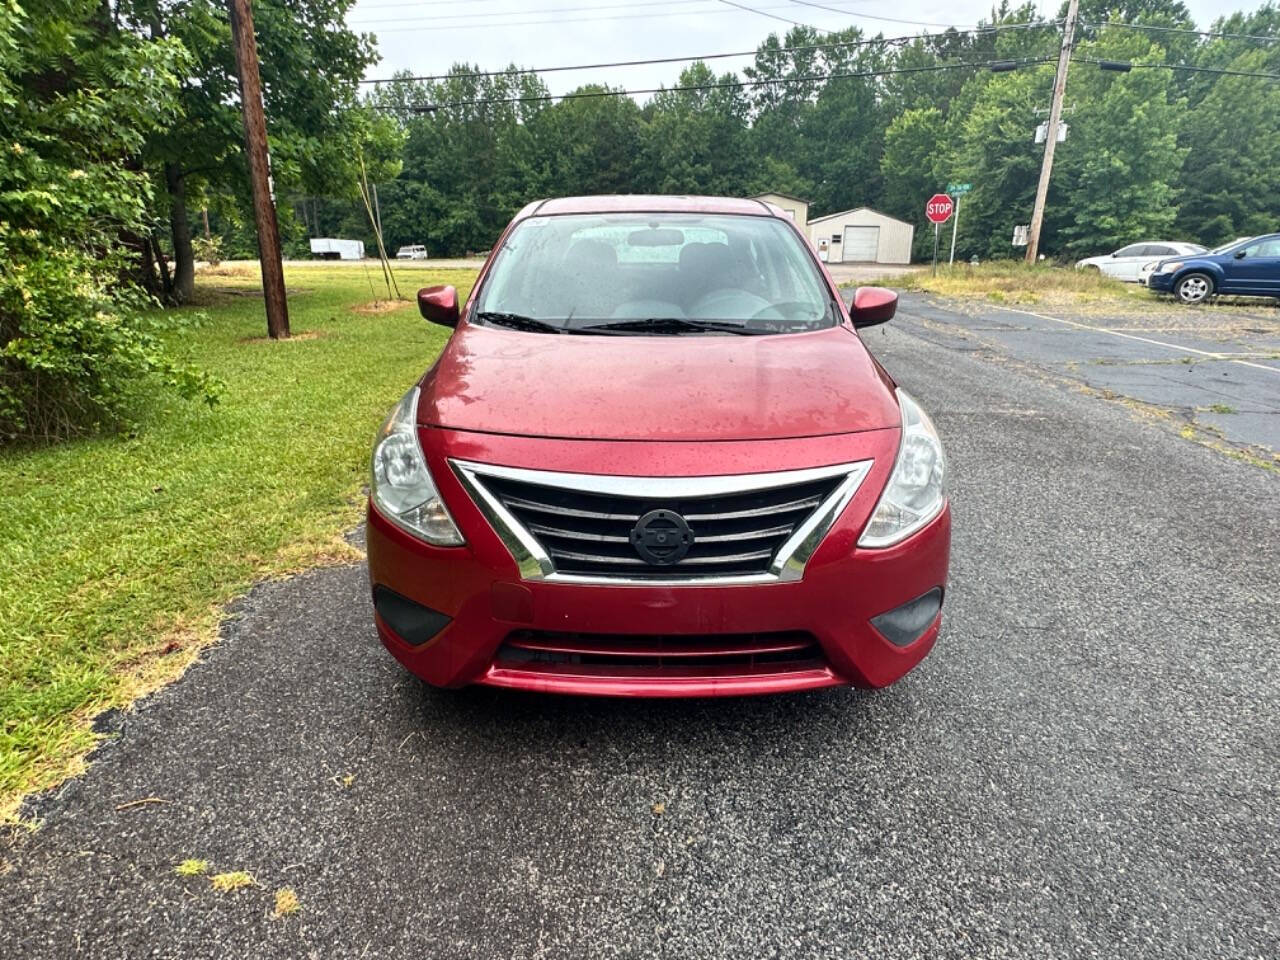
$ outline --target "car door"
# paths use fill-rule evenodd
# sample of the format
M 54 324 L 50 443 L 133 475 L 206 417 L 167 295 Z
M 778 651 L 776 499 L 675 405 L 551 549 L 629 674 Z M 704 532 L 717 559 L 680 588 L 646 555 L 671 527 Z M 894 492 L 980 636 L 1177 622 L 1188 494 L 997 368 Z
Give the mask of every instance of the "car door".
M 1104 261 L 1101 267 L 1102 272 L 1114 278 L 1126 281 L 1136 281 L 1139 269 L 1144 261 L 1143 252 L 1149 245 L 1141 244 L 1132 244 L 1115 252 L 1109 261 Z
M 1223 292 L 1244 293 L 1248 294 L 1280 296 L 1280 234 L 1259 239 L 1234 252 L 1224 264 L 1224 275 Z
M 1147 264 L 1157 262 L 1162 259 L 1174 256 L 1179 252 L 1173 247 L 1165 244 L 1148 244 L 1142 246 L 1140 253 L 1132 263 L 1132 276 L 1126 275 L 1126 279 L 1139 280 L 1142 270 Z

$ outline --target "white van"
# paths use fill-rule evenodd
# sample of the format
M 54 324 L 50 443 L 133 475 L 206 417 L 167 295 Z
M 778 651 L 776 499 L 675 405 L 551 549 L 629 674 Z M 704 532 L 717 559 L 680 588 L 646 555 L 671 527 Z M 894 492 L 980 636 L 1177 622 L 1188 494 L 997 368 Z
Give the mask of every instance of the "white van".
M 428 253 L 425 245 L 407 245 L 399 248 L 396 255 L 396 259 L 415 260 L 424 260 L 428 259 Z

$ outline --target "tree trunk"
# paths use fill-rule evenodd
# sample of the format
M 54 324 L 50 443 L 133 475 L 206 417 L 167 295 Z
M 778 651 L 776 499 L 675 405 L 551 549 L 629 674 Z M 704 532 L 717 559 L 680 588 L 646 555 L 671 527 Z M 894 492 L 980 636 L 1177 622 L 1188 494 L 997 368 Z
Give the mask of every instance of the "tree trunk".
M 149 240 L 154 260 L 159 270 L 161 286 L 163 293 L 163 299 L 170 303 L 174 303 L 173 290 L 173 285 L 166 260 L 157 238 L 153 233 Z
M 139 250 L 139 279 L 144 289 L 151 295 L 160 298 L 162 291 L 156 277 L 156 267 L 149 237 L 141 237 L 134 241 Z
M 166 163 L 164 170 L 167 188 L 170 195 L 170 221 L 174 255 L 174 271 L 172 287 L 172 299 L 179 304 L 189 301 L 194 293 L 194 258 L 191 233 L 185 194 L 185 177 L 176 164 Z

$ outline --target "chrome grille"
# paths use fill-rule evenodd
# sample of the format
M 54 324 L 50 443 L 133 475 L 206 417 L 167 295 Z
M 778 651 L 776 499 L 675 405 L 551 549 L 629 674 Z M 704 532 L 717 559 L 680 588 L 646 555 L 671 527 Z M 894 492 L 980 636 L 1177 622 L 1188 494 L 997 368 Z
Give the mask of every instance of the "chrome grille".
M 870 468 L 870 461 L 806 470 L 728 477 L 646 478 L 554 473 L 453 461 L 456 472 L 516 558 L 524 577 L 584 581 L 690 582 L 707 580 L 748 582 L 798 578 L 808 558 Z M 656 509 L 682 516 L 693 538 L 684 556 L 672 564 L 646 561 L 633 541 L 640 519 Z

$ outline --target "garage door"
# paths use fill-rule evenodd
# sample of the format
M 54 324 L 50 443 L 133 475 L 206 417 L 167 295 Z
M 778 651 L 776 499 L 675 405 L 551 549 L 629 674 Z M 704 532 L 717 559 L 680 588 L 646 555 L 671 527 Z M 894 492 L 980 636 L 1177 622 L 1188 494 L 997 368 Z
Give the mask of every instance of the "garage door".
M 842 247 L 842 260 L 846 262 L 874 262 L 877 258 L 879 226 L 845 226 Z

